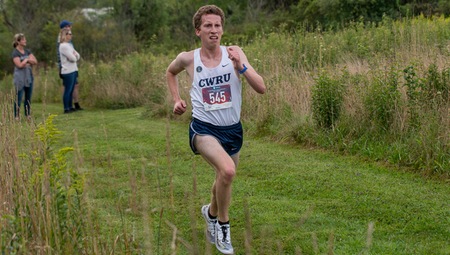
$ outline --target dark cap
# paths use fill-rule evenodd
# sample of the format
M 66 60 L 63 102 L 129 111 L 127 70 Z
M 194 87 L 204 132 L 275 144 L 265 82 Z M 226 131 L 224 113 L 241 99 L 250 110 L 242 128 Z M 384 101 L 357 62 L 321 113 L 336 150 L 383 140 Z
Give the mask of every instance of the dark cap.
M 66 21 L 68 20 L 65 20 L 61 21 L 60 25 L 60 29 L 61 29 L 67 26 L 72 25 L 72 22 Z

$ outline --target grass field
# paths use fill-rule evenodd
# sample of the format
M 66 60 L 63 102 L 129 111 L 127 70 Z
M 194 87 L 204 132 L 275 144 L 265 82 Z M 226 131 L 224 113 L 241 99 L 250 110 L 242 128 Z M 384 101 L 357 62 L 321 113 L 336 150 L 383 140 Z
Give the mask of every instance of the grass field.
M 236 180 L 233 185 L 233 199 L 231 208 L 232 240 L 237 254 L 450 254 L 450 187 L 448 183 L 426 179 L 399 169 L 389 168 L 353 157 L 338 156 L 331 153 L 284 144 L 278 144 L 246 136 Z M 100 236 L 94 238 L 99 244 L 104 243 L 113 248 L 108 254 L 218 254 L 215 248 L 205 241 L 204 224 L 200 212 L 201 206 L 208 201 L 213 174 L 209 166 L 199 157 L 192 154 L 188 145 L 187 129 L 189 124 L 180 120 L 148 119 L 144 108 L 121 110 L 87 110 L 70 114 L 61 114 L 63 106 L 34 104 L 35 123 L 42 122 L 49 113 L 58 114 L 54 121 L 57 128 L 63 132 L 62 138 L 55 147 L 74 146 L 69 166 L 86 175 L 85 191 L 92 213 L 98 219 L 93 224 L 98 225 Z M 27 126 L 26 122 L 13 124 Z M 107 254 L 99 250 L 97 254 Z

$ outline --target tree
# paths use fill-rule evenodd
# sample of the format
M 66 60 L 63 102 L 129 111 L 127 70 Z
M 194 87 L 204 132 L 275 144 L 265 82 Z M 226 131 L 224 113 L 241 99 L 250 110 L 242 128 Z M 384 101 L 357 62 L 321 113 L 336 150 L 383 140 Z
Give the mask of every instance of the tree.
M 293 8 L 293 14 L 298 17 L 297 19 L 297 23 L 306 22 L 313 25 L 320 24 L 325 27 L 342 27 L 352 21 L 362 20 L 366 22 L 376 22 L 381 21 L 383 15 L 391 16 L 395 16 L 398 11 L 398 6 L 396 1 L 388 0 L 341 0 L 319 1 L 306 0 L 298 2 L 298 5 Z
M 143 43 L 153 42 L 156 40 L 160 42 L 163 41 L 164 35 L 163 31 L 167 28 L 168 16 L 166 1 L 162 0 L 114 0 L 113 4 L 114 6 L 114 18 L 124 26 L 132 30 L 139 41 Z
M 13 37 L 9 31 L 7 29 L 3 22 L 3 18 L 4 17 L 0 16 L 0 46 L 1 44 L 0 51 L 0 79 L 2 79 L 5 74 L 13 69 L 12 58 L 11 60 L 12 45 L 12 41 Z

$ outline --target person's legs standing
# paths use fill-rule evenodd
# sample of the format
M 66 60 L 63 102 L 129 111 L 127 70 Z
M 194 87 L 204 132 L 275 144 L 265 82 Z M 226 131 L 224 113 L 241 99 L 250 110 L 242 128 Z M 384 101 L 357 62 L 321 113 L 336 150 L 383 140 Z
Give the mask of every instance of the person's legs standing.
M 74 74 L 73 76 L 73 81 L 70 87 L 70 89 L 69 93 L 70 95 L 68 99 L 69 100 L 68 104 L 70 108 L 71 111 L 75 111 L 73 104 L 73 93 L 75 85 L 75 80 L 76 76 Z
M 31 82 L 29 87 L 24 87 L 24 92 L 25 96 L 24 101 L 24 107 L 25 115 L 26 117 L 30 117 L 31 111 L 31 99 L 33 88 L 33 82 L 32 84 Z
M 78 70 L 76 73 L 75 84 L 73 92 L 73 94 L 72 99 L 73 97 L 74 106 L 76 110 L 84 110 L 82 109 L 79 103 L 79 89 L 78 74 Z
M 75 78 L 75 71 L 74 73 L 66 74 L 62 74 L 63 78 L 64 91 L 63 96 L 64 113 L 70 113 L 72 110 L 72 96 Z
M 78 102 L 79 84 L 77 83 L 75 83 L 73 91 L 73 95 L 72 97 L 75 107 L 75 108 L 79 108 L 77 106 Z
M 16 99 L 14 103 L 14 115 L 16 119 L 19 119 L 20 117 L 20 107 L 22 100 L 24 92 L 23 87 L 21 90 L 17 90 L 16 88 Z

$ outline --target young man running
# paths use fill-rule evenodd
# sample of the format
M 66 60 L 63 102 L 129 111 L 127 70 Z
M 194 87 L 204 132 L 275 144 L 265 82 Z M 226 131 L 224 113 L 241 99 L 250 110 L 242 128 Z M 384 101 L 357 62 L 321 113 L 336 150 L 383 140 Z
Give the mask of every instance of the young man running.
M 224 254 L 233 254 L 234 250 L 231 243 L 229 213 L 229 208 L 231 200 L 231 185 L 237 169 L 239 158 L 239 152 L 243 142 L 243 132 L 240 120 L 242 93 L 241 77 L 245 77 L 246 82 L 258 93 L 264 94 L 266 90 L 263 78 L 253 69 L 241 47 L 235 46 L 224 47 L 220 45 L 225 17 L 223 11 L 215 5 L 207 5 L 198 9 L 193 18 L 193 23 L 196 35 L 201 39 L 201 47 L 192 51 L 180 53 L 170 64 L 166 72 L 167 83 L 174 102 L 173 113 L 180 115 L 186 111 L 187 103 L 180 97 L 177 78 L 178 74 L 185 70 L 189 76 L 192 84 L 190 91 L 192 110 L 192 120 L 189 127 L 190 145 L 193 152 L 200 155 L 213 167 L 215 174 L 210 204 L 203 206 L 201 212 L 207 224 L 207 237 L 210 242 L 215 244 L 218 250 Z

